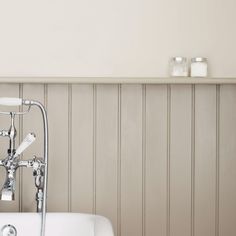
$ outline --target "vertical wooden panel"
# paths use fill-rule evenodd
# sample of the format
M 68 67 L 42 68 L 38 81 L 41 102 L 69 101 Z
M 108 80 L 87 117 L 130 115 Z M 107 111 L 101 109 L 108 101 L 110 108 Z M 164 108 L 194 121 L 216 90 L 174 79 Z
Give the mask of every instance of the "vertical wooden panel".
M 114 228 L 115 234 L 117 231 L 117 149 L 118 137 L 117 133 L 118 121 L 118 85 L 97 85 L 97 121 L 96 126 L 97 130 L 96 135 L 96 213 L 103 215 L 109 218 L 112 222 Z
M 72 193 L 72 212 L 79 212 L 92 213 L 93 209 L 93 143 L 93 85 L 73 85 L 72 90 L 72 170 L 72 181 L 71 185 Z
M 161 235 L 166 235 L 166 231 L 167 193 L 166 191 L 167 187 L 167 117 L 167 85 L 148 85 L 146 89 L 146 236 Z
M 215 236 L 215 222 L 216 178 L 216 122 L 216 85 L 197 85 L 195 92 L 195 209 L 195 231 L 194 235 L 197 236 L 207 235 L 210 236 Z
M 48 211 L 68 211 L 68 195 L 68 154 L 68 85 L 48 85 L 48 109 L 49 127 L 50 131 L 49 136 L 49 146 L 50 144 L 49 153 L 49 175 L 48 198 Z
M 191 231 L 191 104 L 191 86 L 187 85 L 172 85 L 171 88 L 171 122 L 170 139 L 171 143 L 170 162 L 170 235 L 177 236 L 186 236 L 190 235 Z
M 219 201 L 220 199 L 219 206 L 220 219 L 219 232 L 219 236 L 234 236 L 236 233 L 236 168 L 236 85 L 222 85 L 220 92 L 220 133 L 219 131 L 220 137 L 219 157 L 220 163 L 220 177 L 219 181 L 220 185 L 219 190 L 220 194 Z
M 32 159 L 34 154 L 38 157 L 43 157 L 43 152 L 44 148 L 43 141 L 44 138 L 43 133 L 43 121 L 42 117 L 41 112 L 37 107 L 33 106 L 28 114 L 23 116 L 23 139 L 28 133 L 32 132 L 36 134 L 36 140 L 23 154 L 23 159 Z M 23 175 L 22 182 L 23 180 L 22 187 L 22 209 L 24 212 L 31 211 L 35 211 L 36 207 L 35 194 L 36 194 L 35 181 L 33 175 L 33 171 L 30 167 L 29 169 L 24 168 L 22 174 Z M 30 99 L 40 101 L 43 105 L 44 101 L 44 85 L 24 84 L 23 89 L 23 99 Z
M 17 170 L 16 179 L 16 184 L 15 201 L 0 201 L 0 211 L 15 212 L 19 211 L 20 196 L 19 195 L 20 189 L 19 174 L 19 170 Z M 0 97 L 19 97 L 19 85 L 17 84 L 0 84 Z M 3 159 L 7 156 L 7 150 L 9 147 L 9 138 L 5 137 L 0 137 L 0 158 Z M 8 130 L 10 126 L 10 116 L 0 114 L 0 129 L 4 129 Z M 5 180 L 6 175 L 4 167 L 0 167 L 0 189 L 1 189 Z M 18 133 L 16 139 L 16 147 L 18 146 L 19 140 L 19 136 L 20 132 L 19 127 L 19 118 L 20 117 L 16 116 L 15 121 L 15 125 Z M 19 111 L 19 107 L 14 107 L 0 106 L 0 110 L 3 111 Z
M 142 85 L 122 85 L 121 110 L 121 236 L 128 236 L 133 235 L 138 236 L 142 235 Z

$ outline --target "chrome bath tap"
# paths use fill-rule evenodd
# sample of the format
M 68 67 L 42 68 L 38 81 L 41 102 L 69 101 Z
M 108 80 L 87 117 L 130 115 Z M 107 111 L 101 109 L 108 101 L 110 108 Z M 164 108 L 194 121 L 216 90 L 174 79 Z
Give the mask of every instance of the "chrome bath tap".
M 15 194 L 16 173 L 17 169 L 21 167 L 32 168 L 35 181 L 35 185 L 37 190 L 36 192 L 37 212 L 41 212 L 42 215 L 41 220 L 41 236 L 44 236 L 45 232 L 46 205 L 47 189 L 47 178 L 48 146 L 48 130 L 47 117 L 46 112 L 42 104 L 36 101 L 30 100 L 25 100 L 18 98 L 0 98 L 0 105 L 15 106 L 19 106 L 23 105 L 28 106 L 28 110 L 24 112 L 0 112 L 0 114 L 9 115 L 10 117 L 10 128 L 7 130 L 0 130 L 0 136 L 9 138 L 9 146 L 7 150 L 7 154 L 5 158 L 0 160 L 0 166 L 4 166 L 6 173 L 6 178 L 2 188 L 0 192 L 0 200 L 10 201 L 15 200 Z M 35 141 L 36 137 L 34 133 L 29 133 L 18 147 L 16 150 L 16 143 L 17 131 L 15 127 L 15 117 L 18 115 L 23 115 L 29 112 L 32 105 L 34 105 L 40 108 L 43 117 L 44 131 L 44 157 L 38 157 L 34 156 L 27 160 L 21 160 L 20 156 L 24 151 L 27 148 Z
M 6 179 L 4 184 L 0 192 L 0 200 L 4 200 L 8 201 L 15 200 L 14 194 L 15 192 L 15 182 L 16 172 L 19 167 L 33 168 L 33 174 L 35 177 L 35 184 L 38 190 L 37 192 L 36 199 L 38 203 L 38 211 L 40 211 L 42 207 L 42 191 L 44 171 L 44 163 L 42 159 L 35 157 L 32 159 L 25 161 L 19 159 L 19 157 L 24 150 L 28 147 L 34 142 L 36 137 L 34 133 L 29 133 L 17 149 L 15 149 L 15 141 L 17 133 L 14 122 L 16 115 L 20 114 L 15 112 L 10 112 L 11 124 L 9 130 L 4 130 L 0 131 L 0 135 L 4 137 L 9 137 L 9 147 L 7 151 L 7 157 L 0 161 L 0 165 L 5 166 L 6 174 Z
M 16 129 L 14 124 L 15 114 L 14 112 L 9 112 L 9 114 L 11 118 L 11 125 L 8 131 L 4 130 L 0 131 L 0 136 L 7 137 L 9 138 L 9 147 L 7 151 L 7 156 L 4 160 L 0 160 L 0 165 L 4 166 L 6 170 L 6 179 L 2 189 L 1 190 L 0 195 L 0 199 L 3 200 L 13 200 L 15 199 L 14 195 L 15 189 L 15 174 L 17 167 L 17 163 L 18 162 L 14 161 L 15 149 L 15 147 Z

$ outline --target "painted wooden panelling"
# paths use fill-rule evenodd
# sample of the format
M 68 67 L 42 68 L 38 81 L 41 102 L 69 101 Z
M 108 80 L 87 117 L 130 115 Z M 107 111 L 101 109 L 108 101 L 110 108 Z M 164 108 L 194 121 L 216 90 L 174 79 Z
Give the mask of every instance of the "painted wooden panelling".
M 170 134 L 170 163 L 169 167 L 170 181 L 169 187 L 170 201 L 170 207 L 169 212 L 170 216 L 170 228 L 169 232 L 170 236 L 174 236 L 191 235 L 191 166 L 192 144 L 191 140 L 192 116 L 192 90 L 190 85 L 178 86 L 180 85 L 171 85 L 170 100 L 170 126 L 169 130 Z
M 147 85 L 146 90 L 146 166 L 145 171 L 146 175 L 145 182 L 145 236 L 162 235 L 166 235 L 167 231 L 167 179 L 167 140 L 167 86 L 165 85 L 159 86 Z
M 94 159 L 94 96 L 94 90 L 93 85 L 73 85 L 72 90 L 72 133 L 71 131 L 72 139 L 71 138 L 72 144 L 71 175 L 71 210 L 74 212 L 81 212 L 90 213 L 94 212 L 95 207 L 94 204 L 95 200 L 94 199 L 95 194 L 94 189 L 95 182 L 94 181 L 94 168 L 95 164 Z
M 217 142 L 217 112 L 216 85 L 208 85 L 204 86 L 200 85 L 196 85 L 195 94 L 195 141 L 194 166 L 195 166 L 194 181 L 194 235 L 199 236 L 206 235 L 211 236 L 215 236 L 215 232 L 216 223 L 215 218 L 216 208 L 215 210 L 216 202 L 216 180 L 217 150 L 216 146 Z
M 116 236 L 203 236 L 232 236 L 236 235 L 236 170 L 236 85 L 161 85 L 73 84 L 23 84 L 0 84 L 0 96 L 17 96 L 39 100 L 48 108 L 49 126 L 49 182 L 48 211 L 69 211 L 101 214 L 111 219 Z M 0 211 L 34 211 L 36 206 L 34 201 L 35 195 L 34 181 L 31 169 L 24 169 L 17 172 L 16 202 L 0 202 Z M 43 146 L 41 113 L 33 107 L 30 113 L 17 120 L 18 137 L 17 144 L 28 132 L 36 132 L 37 140 L 24 154 L 22 158 L 30 158 L 34 154 L 41 156 Z M 1 153 L 2 159 L 6 154 L 8 139 L 0 137 Z M 7 116 L 0 116 L 1 128 L 9 128 L 9 120 Z M 1 185 L 5 178 L 3 168 L 0 168 Z M 0 107 L 5 110 L 10 108 Z
M 143 164 L 142 139 L 142 111 L 143 113 L 142 106 L 142 85 L 137 85 L 133 86 L 129 85 L 122 85 L 121 90 L 121 236 L 128 236 L 132 235 L 141 236 L 143 229 L 143 221 L 142 217 L 143 211 L 143 196 L 142 191 L 143 187 L 142 162 Z
M 63 212 L 69 210 L 69 173 L 68 140 L 69 135 L 68 122 L 69 98 L 68 94 L 69 89 L 68 85 L 48 85 L 46 102 L 48 111 L 48 120 L 50 129 L 49 136 L 49 156 L 50 156 L 48 172 L 49 181 L 48 196 L 48 211 L 59 211 Z
M 236 175 L 236 121 L 236 86 L 229 86 L 223 85 L 220 90 L 220 102 L 219 111 L 220 115 L 219 122 L 219 235 L 222 236 L 226 235 L 228 236 L 232 236 L 236 234 L 236 221 L 235 223 L 236 215 Z
M 114 231 L 117 232 L 117 213 L 118 215 L 117 208 L 118 195 L 117 190 L 117 165 L 118 143 L 118 86 L 116 85 L 97 85 L 96 88 L 96 177 L 96 213 L 103 215 L 111 219 L 113 223 Z M 106 187 L 109 186 L 109 189 Z

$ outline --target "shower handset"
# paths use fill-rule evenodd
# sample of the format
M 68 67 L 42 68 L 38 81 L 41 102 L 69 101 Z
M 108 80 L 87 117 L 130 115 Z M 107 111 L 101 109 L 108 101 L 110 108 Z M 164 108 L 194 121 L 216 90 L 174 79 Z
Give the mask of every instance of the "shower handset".
M 1 98 L 0 99 L 0 105 L 11 106 L 18 106 L 22 105 L 22 99 L 20 98 L 11 98 L 3 97 Z
M 26 104 L 28 102 L 27 100 L 25 104 L 25 99 L 24 101 L 22 98 L 3 97 L 1 97 L 0 100 L 0 105 L 3 106 L 15 106 L 28 105 L 28 109 L 25 111 L 19 111 L 13 113 L 16 115 L 23 115 L 29 112 L 31 108 L 31 104 Z M 10 115 L 10 112 L 6 111 L 0 111 L 0 114 Z

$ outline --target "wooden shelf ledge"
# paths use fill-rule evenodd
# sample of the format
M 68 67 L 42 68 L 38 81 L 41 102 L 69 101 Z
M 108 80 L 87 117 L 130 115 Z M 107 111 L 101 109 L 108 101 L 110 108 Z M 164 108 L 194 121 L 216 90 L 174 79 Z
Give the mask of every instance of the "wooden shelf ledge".
M 236 78 L 193 78 L 189 77 L 183 78 L 138 78 L 140 77 L 132 78 L 127 78 L 121 77 L 123 78 L 113 77 L 0 77 L 0 83 L 26 83 L 59 84 L 65 84 L 69 83 L 74 84 L 236 84 Z

